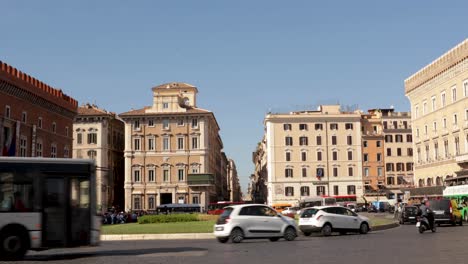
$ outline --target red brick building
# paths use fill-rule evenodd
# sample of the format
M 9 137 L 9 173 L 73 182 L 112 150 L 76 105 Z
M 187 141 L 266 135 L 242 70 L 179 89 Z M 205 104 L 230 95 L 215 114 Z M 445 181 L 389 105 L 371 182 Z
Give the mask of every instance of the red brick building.
M 73 120 L 77 113 L 78 102 L 58 89 L 55 89 L 7 64 L 0 61 L 0 156 L 51 157 L 63 158 L 64 157 L 72 158 L 73 134 Z

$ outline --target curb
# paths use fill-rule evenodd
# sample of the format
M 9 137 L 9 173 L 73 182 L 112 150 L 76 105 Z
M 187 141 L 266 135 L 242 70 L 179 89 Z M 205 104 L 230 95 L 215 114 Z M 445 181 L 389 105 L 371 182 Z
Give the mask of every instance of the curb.
M 191 239 L 189 240 L 196 239 L 213 239 L 216 237 L 211 233 L 180 233 L 176 234 L 140 234 L 128 235 L 130 234 L 122 235 L 101 235 L 101 241 L 115 241 L 136 240 L 178 240 Z
M 130 234 L 122 235 L 101 235 L 101 241 L 119 241 L 142 240 L 185 240 L 208 239 L 213 239 L 216 237 L 211 233 L 181 233 L 177 234 L 138 234 L 128 235 Z M 399 223 L 395 222 L 390 224 L 375 226 L 377 227 L 372 227 L 371 231 L 380 231 L 384 230 L 398 227 Z
M 396 222 L 394 223 L 384 225 L 380 225 L 375 227 L 372 227 L 371 231 L 380 231 L 389 229 L 398 227 L 399 225 L 400 224 Z

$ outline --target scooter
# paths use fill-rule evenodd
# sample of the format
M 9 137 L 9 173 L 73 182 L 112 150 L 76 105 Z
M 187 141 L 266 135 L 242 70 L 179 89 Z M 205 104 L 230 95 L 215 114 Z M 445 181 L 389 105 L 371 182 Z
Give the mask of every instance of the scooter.
M 431 230 L 432 232 L 436 232 L 436 228 L 435 223 L 432 223 L 432 230 L 431 227 L 430 229 L 431 225 L 429 221 L 428 217 L 424 216 L 419 216 L 417 221 L 416 226 L 418 229 L 419 233 L 423 234 L 422 233 L 428 230 Z

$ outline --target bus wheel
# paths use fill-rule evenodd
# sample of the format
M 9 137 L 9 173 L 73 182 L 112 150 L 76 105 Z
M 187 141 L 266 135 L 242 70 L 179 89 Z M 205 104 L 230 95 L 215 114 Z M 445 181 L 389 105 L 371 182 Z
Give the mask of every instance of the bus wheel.
M 0 259 L 9 260 L 21 260 L 24 256 L 29 248 L 29 241 L 27 232 L 23 229 L 15 228 L 7 228 L 6 230 L 2 230 L 0 237 Z

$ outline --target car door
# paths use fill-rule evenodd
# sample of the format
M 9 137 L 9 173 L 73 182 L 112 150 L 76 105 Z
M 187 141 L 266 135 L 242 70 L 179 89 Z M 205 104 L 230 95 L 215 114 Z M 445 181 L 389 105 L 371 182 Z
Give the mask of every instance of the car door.
M 259 210 L 258 206 L 246 206 L 242 208 L 241 209 L 238 217 L 240 226 L 244 231 L 245 236 L 248 237 L 256 237 L 260 236 L 263 223 L 262 219 L 260 219 L 259 214 Z
M 334 217 L 335 217 L 338 224 L 338 225 L 335 226 L 335 228 L 345 229 L 349 228 L 350 220 L 347 215 L 346 211 L 348 210 L 342 207 L 337 207 L 335 208 L 334 209 Z
M 283 227 L 286 223 L 285 219 L 279 214 L 276 211 L 269 207 L 265 206 L 264 205 L 262 209 L 261 210 L 267 222 L 265 223 L 267 223 L 265 227 L 266 232 L 265 235 L 272 236 L 281 236 L 281 232 L 283 228 Z
M 357 214 L 348 209 L 344 208 L 343 213 L 346 225 L 345 229 L 358 229 L 360 226 L 360 220 Z
M 327 213 L 325 217 L 331 224 L 333 228 L 338 229 L 339 229 L 343 228 L 344 224 L 344 221 L 342 216 L 340 212 L 340 208 L 338 207 L 329 207 L 327 208 L 321 209 Z

